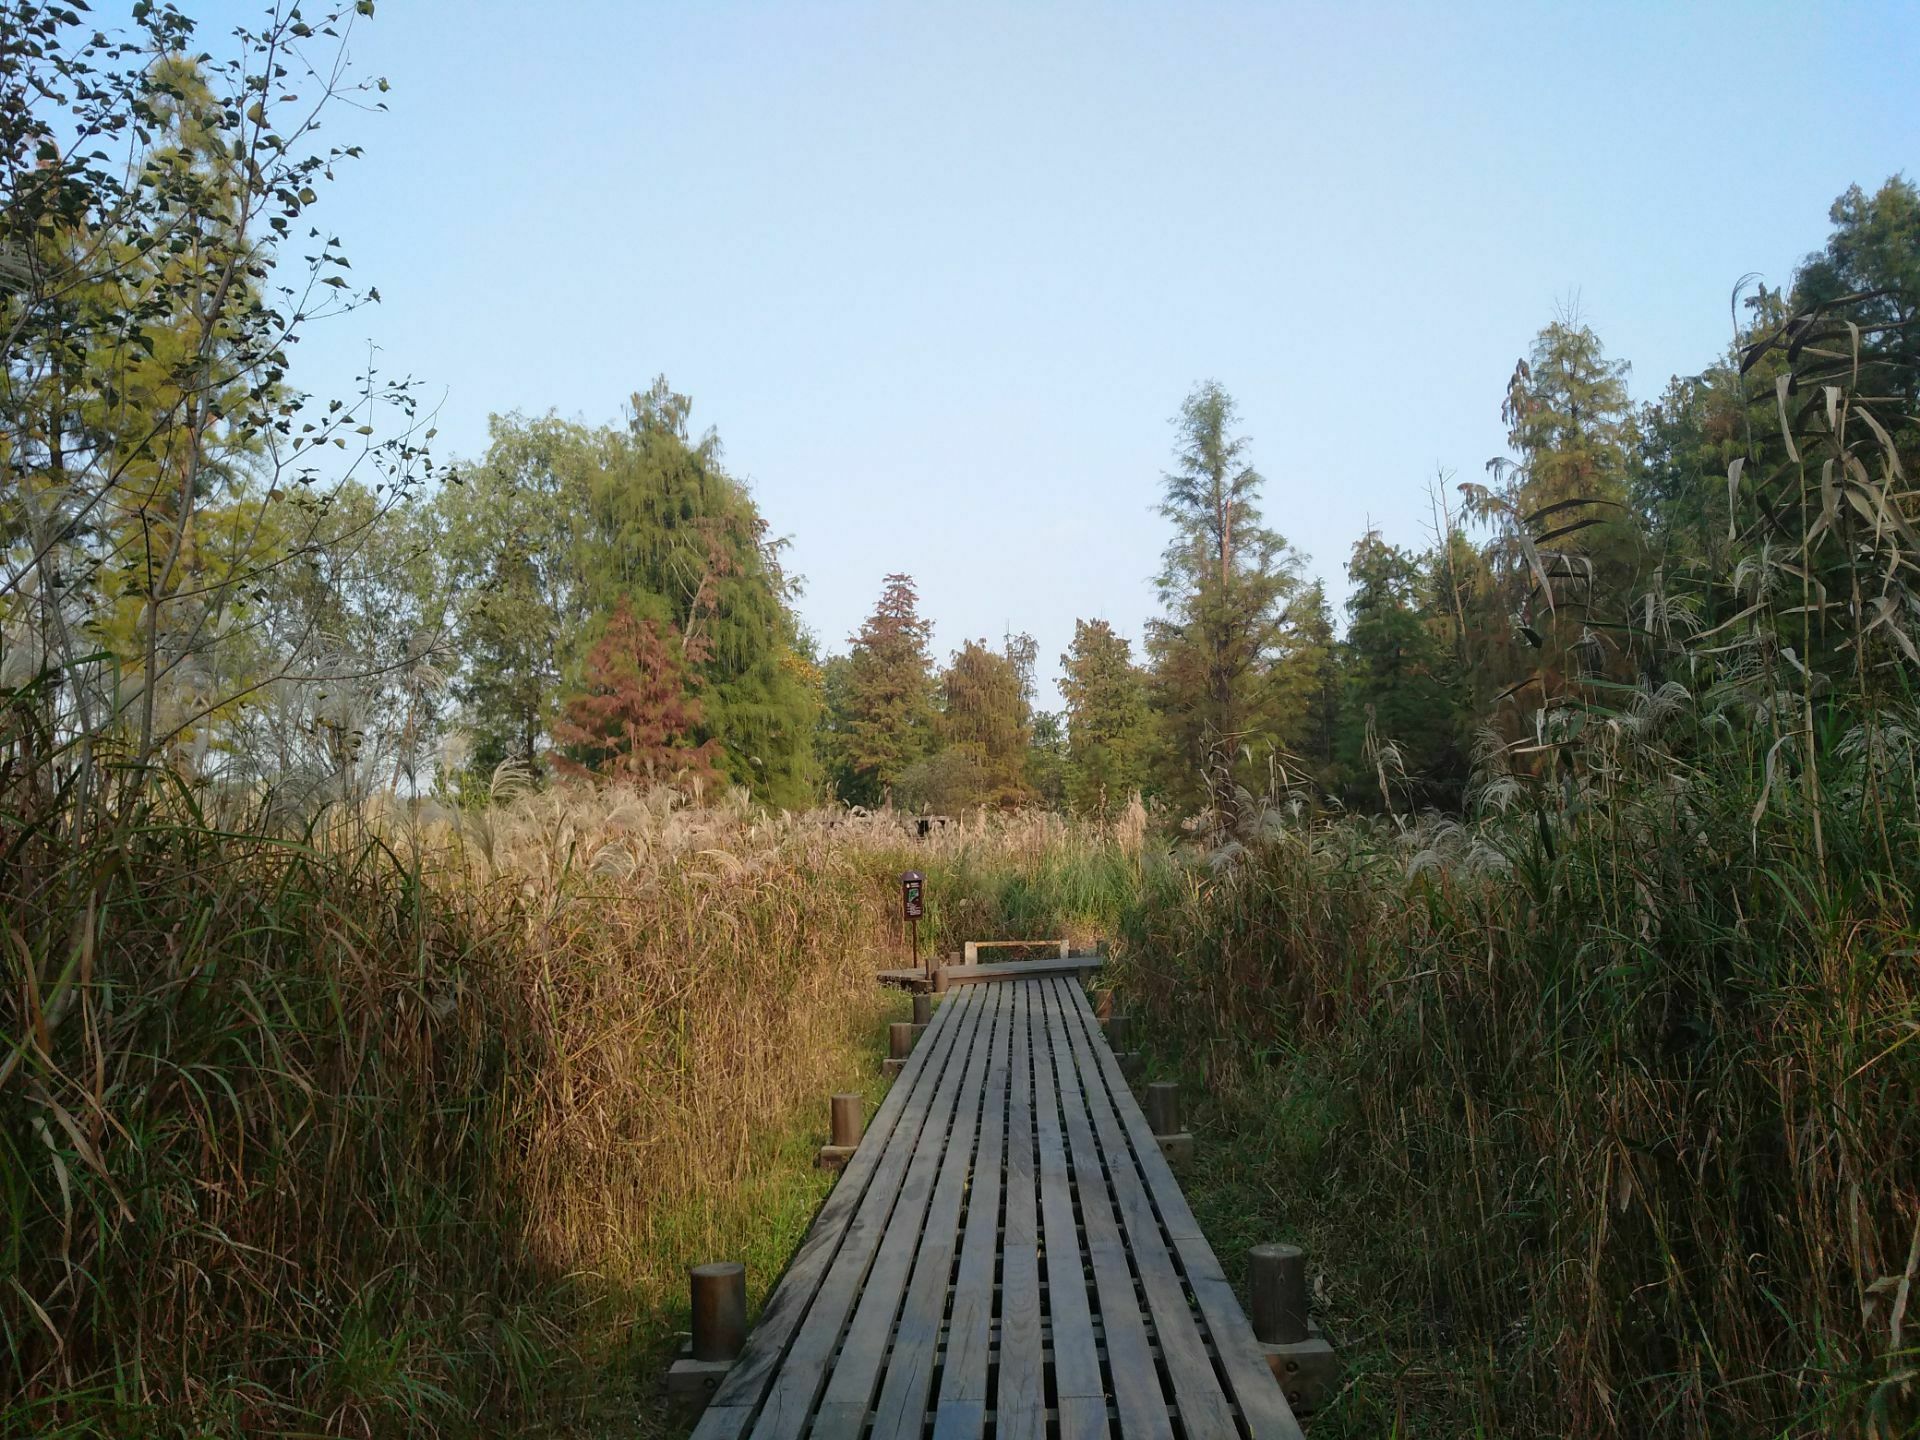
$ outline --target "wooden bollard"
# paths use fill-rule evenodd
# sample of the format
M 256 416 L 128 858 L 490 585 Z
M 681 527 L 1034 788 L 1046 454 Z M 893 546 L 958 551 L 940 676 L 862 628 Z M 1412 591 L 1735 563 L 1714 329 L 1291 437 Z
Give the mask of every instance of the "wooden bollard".
M 948 985 L 944 964 L 936 963 L 932 970 L 930 985 L 931 992 L 935 994 L 942 994 L 947 991 Z
M 817 1167 L 825 1169 L 838 1169 L 845 1165 L 857 1149 L 864 1127 L 863 1102 L 861 1095 L 841 1092 L 830 1097 L 830 1143 L 819 1150 L 816 1159 Z
M 1116 1008 L 1102 1023 L 1108 1044 L 1123 1075 L 1131 1080 L 1137 1078 L 1142 1068 L 1142 1057 L 1132 1046 L 1131 1016 Z
M 863 1097 L 855 1093 L 836 1093 L 830 1099 L 831 1136 L 834 1147 L 856 1148 L 864 1132 L 864 1116 Z
M 1192 1160 L 1195 1150 L 1194 1137 L 1181 1127 L 1179 1085 L 1174 1082 L 1161 1081 L 1148 1084 L 1146 1099 L 1146 1112 L 1156 1141 L 1163 1155 L 1174 1169 L 1182 1169 Z
M 1307 1338 L 1307 1287 L 1305 1253 L 1300 1247 L 1286 1244 L 1262 1244 L 1249 1250 L 1252 1322 L 1257 1339 L 1266 1344 L 1294 1344 Z
M 889 1053 L 883 1064 L 883 1073 L 889 1079 L 896 1078 L 902 1071 L 912 1050 L 914 1037 L 914 1026 L 910 1021 L 892 1022 L 888 1028 Z
M 743 1265 L 737 1261 L 696 1265 L 690 1271 L 692 1322 L 692 1359 L 701 1362 L 729 1362 L 738 1358 L 747 1339 L 746 1296 Z
M 912 996 L 912 1024 L 919 1026 L 930 1024 L 932 1017 L 932 998 L 930 993 L 920 992 Z
M 1304 1416 L 1324 1406 L 1338 1381 L 1340 1365 L 1333 1347 L 1308 1316 L 1308 1291 L 1305 1254 L 1300 1247 L 1285 1243 L 1254 1246 L 1249 1251 L 1250 1314 L 1256 1337 L 1274 1375 L 1295 1412 Z
M 1152 1082 L 1147 1088 L 1146 1112 L 1155 1137 L 1174 1135 L 1180 1131 L 1180 1106 L 1179 1087 L 1177 1082 Z

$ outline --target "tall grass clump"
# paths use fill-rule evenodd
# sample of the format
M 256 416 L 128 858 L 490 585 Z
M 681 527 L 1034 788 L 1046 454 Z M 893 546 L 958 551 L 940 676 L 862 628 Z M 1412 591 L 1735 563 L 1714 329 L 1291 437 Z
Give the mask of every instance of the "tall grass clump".
M 1644 601 L 1639 682 L 1567 685 L 1516 740 L 1486 737 L 1473 818 L 1300 819 L 1298 806 L 1232 804 L 1210 855 L 1152 869 L 1127 931 L 1130 976 L 1168 1062 L 1202 1073 L 1214 1097 L 1210 1123 L 1238 1137 L 1199 1177 L 1200 1209 L 1224 1239 L 1305 1235 L 1323 1268 L 1324 1306 L 1355 1362 L 1351 1383 L 1321 1427 L 1334 1433 L 1656 1436 L 1913 1435 L 1920 1420 L 1920 967 L 1920 709 L 1915 703 L 1913 499 L 1896 443 L 1847 388 L 1847 330 L 1800 316 L 1784 327 L 1796 357 L 1764 401 L 1789 436 L 1728 476 L 1742 543 L 1696 598 L 1657 591 Z
M 0 873 L 6 959 L 0 994 L 0 1339 L 0 1434 L 456 1435 L 660 1425 L 652 1383 L 681 1312 L 686 1264 L 718 1256 L 746 1257 L 757 1296 L 775 1280 L 825 1184 L 809 1167 L 827 1093 L 870 1081 L 891 999 L 872 983 L 875 967 L 901 962 L 897 874 L 910 866 L 930 875 L 930 946 L 1029 930 L 1096 934 L 1129 890 L 1139 841 L 1077 835 L 1048 819 L 981 820 L 924 838 L 887 815 L 768 817 L 729 803 L 696 809 L 672 791 L 527 791 L 465 813 L 422 805 L 324 810 L 294 834 L 201 804 L 192 791 L 148 774 L 94 779 L 84 814 L 43 786 L 46 770 L 12 772 Z

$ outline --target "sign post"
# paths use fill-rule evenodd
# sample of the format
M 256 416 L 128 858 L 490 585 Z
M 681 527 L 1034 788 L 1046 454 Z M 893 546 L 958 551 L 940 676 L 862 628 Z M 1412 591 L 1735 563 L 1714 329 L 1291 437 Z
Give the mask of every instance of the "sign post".
M 906 871 L 901 876 L 903 911 L 911 936 L 913 963 L 916 968 L 921 967 L 918 939 L 918 923 L 924 912 L 923 897 L 923 874 L 917 871 Z

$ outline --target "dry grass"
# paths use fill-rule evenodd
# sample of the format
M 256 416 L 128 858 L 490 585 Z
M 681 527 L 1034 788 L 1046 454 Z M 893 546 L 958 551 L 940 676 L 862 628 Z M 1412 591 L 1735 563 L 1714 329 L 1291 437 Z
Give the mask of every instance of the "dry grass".
M 658 1421 L 647 1384 L 679 1314 L 685 1263 L 741 1255 L 764 1291 L 804 1226 L 823 1183 L 807 1167 L 825 1093 L 868 1081 L 889 1003 L 870 976 L 900 945 L 896 875 L 910 864 L 930 874 L 929 943 L 1038 928 L 1090 934 L 1132 881 L 1139 848 L 1042 818 L 982 821 L 922 839 L 890 819 L 825 815 L 768 819 L 724 807 L 696 811 L 666 792 L 512 795 L 484 813 L 330 814 L 299 840 L 223 832 L 176 795 L 85 826 L 18 817 L 5 857 L 7 977 L 0 999 L 0 1197 L 9 1217 L 0 1299 L 0 1433 L 443 1435 Z

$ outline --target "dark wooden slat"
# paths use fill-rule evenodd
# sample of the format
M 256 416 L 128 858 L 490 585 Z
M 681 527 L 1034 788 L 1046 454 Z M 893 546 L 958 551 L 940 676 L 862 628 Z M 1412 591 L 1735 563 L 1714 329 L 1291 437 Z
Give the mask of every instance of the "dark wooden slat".
M 1107 1434 L 1105 1395 L 1084 1272 L 1083 1253 L 1073 1211 L 1069 1168 L 1063 1141 L 1050 1029 L 1045 1018 L 1050 1002 L 1045 986 L 1029 986 L 1034 1067 L 1034 1106 L 1040 1206 L 1047 1277 L 1046 1302 L 1054 1359 L 1055 1387 L 1063 1419 L 1071 1409 L 1080 1434 L 1103 1437 Z M 1093 1408 L 1072 1401 L 1097 1402 L 1098 1424 L 1092 1422 Z
M 997 1394 L 995 1400 L 997 1440 L 1044 1440 L 1046 1429 L 1043 1340 L 1034 1162 L 1032 1036 L 1035 986 L 1023 983 L 1015 987 L 1009 1098 Z
M 1068 1028 L 1067 1004 L 1082 1005 L 1076 989 L 1070 998 L 1066 981 L 1049 982 L 1047 1015 L 1058 1079 L 1061 1109 L 1077 1185 L 1088 1253 L 1094 1274 L 1107 1349 L 1112 1392 L 1123 1436 L 1171 1440 L 1172 1430 L 1144 1319 L 1140 1312 L 1126 1246 L 1115 1217 L 1076 1075 Z
M 923 1105 L 937 1082 L 939 1066 L 929 1061 L 945 1055 L 956 1010 L 939 1012 L 875 1114 L 855 1155 L 850 1159 L 761 1314 L 745 1351 L 717 1388 L 707 1412 L 716 1427 L 728 1423 L 721 1413 L 744 1407 L 750 1412 L 757 1407 L 820 1287 L 900 1121 L 917 1097 Z M 723 1440 L 732 1432 L 710 1427 L 704 1415 L 695 1440 Z
M 1237 1430 L 1232 1406 L 1222 1391 L 1187 1292 L 1144 1185 L 1127 1135 L 1115 1114 L 1115 1104 L 1132 1104 L 1130 1093 L 1123 1090 L 1118 1097 L 1110 1093 L 1094 1048 L 1099 1042 L 1072 1012 L 1085 1006 L 1076 995 L 1062 997 L 1076 1069 L 1085 1083 L 1085 1099 L 1096 1137 L 1104 1153 L 1117 1209 L 1148 1306 L 1184 1429 L 1191 1436 L 1234 1435 Z
M 937 1105 L 928 1120 L 929 1139 L 921 1144 L 841 1349 L 811 1433 L 818 1440 L 855 1440 L 863 1429 L 886 1359 L 897 1315 L 900 1319 L 899 1351 L 913 1350 L 914 1297 L 907 1282 L 940 1251 L 942 1235 L 950 1257 L 962 1201 L 965 1176 L 979 1120 L 981 1092 L 999 1021 L 997 996 L 976 1003 L 979 1013 L 970 1054 L 943 1137 L 931 1135 L 942 1109 Z M 900 1313 L 903 1293 L 908 1297 L 908 1313 Z M 941 1300 L 946 1291 L 942 1266 Z M 937 1322 L 928 1332 L 937 1337 Z
M 1076 996 L 1070 1014 L 1091 1043 L 1089 1052 L 1113 1100 L 1141 1174 L 1170 1236 L 1236 1403 L 1256 1440 L 1304 1440 L 1303 1433 L 1255 1340 L 1250 1325 L 1152 1135 L 1149 1123 L 1131 1094 L 1083 996 Z
M 802 1327 L 772 1383 L 752 1433 L 754 1440 L 794 1440 L 805 1426 L 823 1387 L 826 1371 L 897 1198 L 911 1160 L 921 1143 L 944 1144 L 944 1132 L 983 1007 L 963 995 L 953 1007 L 955 1014 L 941 1034 L 948 1043 L 936 1059 L 939 1075 L 938 1087 L 926 1102 L 916 1093 L 893 1137 Z
M 1006 1109 L 1009 1085 L 1012 1023 L 1021 986 L 1011 986 L 997 992 L 996 1029 L 992 1060 L 985 1080 L 979 1144 L 967 1189 L 967 1214 L 949 1313 L 936 1431 L 941 1432 L 940 1416 L 952 1404 L 955 1418 L 947 1421 L 945 1433 L 956 1436 L 967 1433 L 968 1417 L 977 1415 L 983 1427 L 988 1388 L 996 1271 L 1000 1250 L 999 1228 L 1002 1176 L 1006 1145 Z

